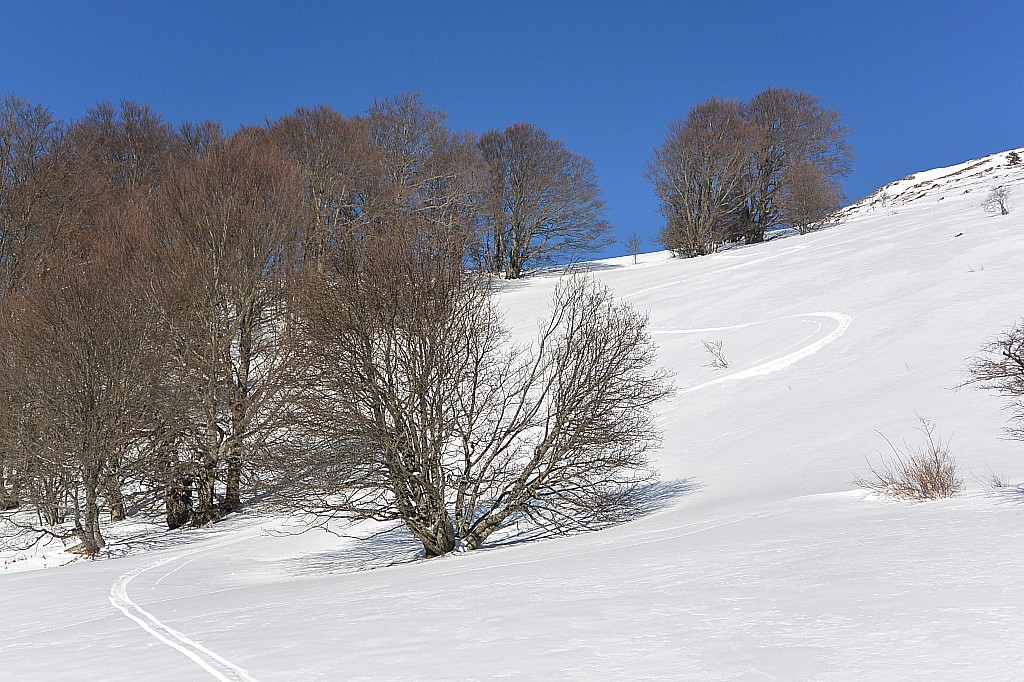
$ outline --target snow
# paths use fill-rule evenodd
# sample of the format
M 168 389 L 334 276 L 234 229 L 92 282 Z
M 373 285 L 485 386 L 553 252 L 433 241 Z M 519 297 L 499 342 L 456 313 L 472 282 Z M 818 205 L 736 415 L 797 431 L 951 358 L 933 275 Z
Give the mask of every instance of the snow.
M 662 253 L 600 261 L 587 268 L 631 304 L 647 311 L 663 364 L 675 370 L 679 394 L 659 409 L 665 441 L 653 458 L 665 483 L 650 492 L 669 498 L 668 506 L 637 520 L 602 531 L 409 562 L 416 545 L 400 533 L 362 540 L 300 530 L 302 521 L 243 513 L 211 528 L 185 532 L 146 531 L 140 539 L 111 543 L 115 557 L 44 570 L 21 570 L 70 561 L 55 548 L 0 554 L 0 671 L 2 679 L 291 680 L 382 679 L 1018 680 L 1024 676 L 1024 492 L 990 490 L 980 481 L 993 471 L 1015 484 L 1024 482 L 1024 444 L 1001 438 L 1007 416 L 998 397 L 977 389 L 951 390 L 962 381 L 965 359 L 1024 314 L 1024 168 L 1006 166 L 1006 153 L 889 184 L 884 208 L 877 194 L 849 208 L 842 223 L 826 230 L 692 260 L 675 260 Z M 968 491 L 954 499 L 907 505 L 876 500 L 852 484 L 889 440 L 915 442 L 918 413 L 933 420 L 963 466 Z M 545 314 L 555 275 L 510 283 L 501 300 L 517 333 L 526 335 Z M 986 214 L 980 203 L 996 183 L 1013 187 L 1010 216 Z M 701 341 L 722 341 L 729 368 L 712 369 Z

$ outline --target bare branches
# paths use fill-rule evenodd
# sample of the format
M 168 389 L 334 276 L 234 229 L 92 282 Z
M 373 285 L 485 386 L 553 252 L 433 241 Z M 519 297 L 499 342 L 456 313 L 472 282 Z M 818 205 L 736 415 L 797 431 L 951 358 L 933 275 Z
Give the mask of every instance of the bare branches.
M 558 287 L 552 313 L 533 349 L 508 347 L 508 335 L 496 311 L 487 278 L 464 272 L 458 242 L 445 249 L 444 228 L 412 216 L 391 224 L 388 234 L 367 235 L 355 271 L 336 271 L 307 280 L 300 300 L 303 347 L 320 383 L 299 409 L 297 428 L 319 436 L 320 448 L 296 457 L 290 479 L 302 482 L 297 493 L 310 509 L 359 518 L 400 519 L 423 544 L 428 557 L 462 546 L 473 549 L 514 516 L 524 516 L 555 530 L 585 524 L 598 507 L 610 505 L 632 485 L 645 478 L 643 452 L 657 440 L 649 407 L 669 393 L 666 373 L 649 373 L 655 350 L 646 332 L 646 319 L 614 300 L 608 290 L 587 279 L 570 279 Z
M 652 182 L 661 201 L 660 211 L 667 221 L 660 238 L 664 245 L 678 255 L 688 257 L 711 253 L 726 239 L 730 219 L 737 217 L 739 208 L 736 199 L 742 178 L 742 171 L 750 155 L 750 134 L 744 118 L 743 104 L 739 101 L 714 98 L 691 109 L 686 121 L 676 121 L 670 126 L 669 135 L 662 147 L 656 149 L 645 176 Z
M 482 135 L 479 145 L 487 165 L 486 201 L 483 216 L 487 256 L 491 269 L 513 279 L 520 277 L 526 268 L 549 262 L 556 257 L 602 247 L 609 242 L 606 236 L 610 226 L 605 218 L 605 209 L 593 164 L 589 159 L 572 153 L 560 141 L 552 139 L 546 132 L 530 124 L 518 123 L 503 130 L 492 130 Z
M 714 369 L 727 369 L 730 364 L 726 358 L 723 351 L 723 342 L 719 340 L 712 342 L 706 340 L 702 340 L 702 345 L 711 357 L 711 360 L 705 365 Z
M 633 257 L 633 265 L 637 264 L 637 257 L 643 243 L 642 238 L 636 230 L 632 230 L 625 240 L 625 245 L 628 252 Z
M 1010 214 L 1009 207 L 1010 188 L 1005 185 L 999 185 L 990 189 L 983 205 L 986 211 L 992 213 L 998 213 L 1002 215 L 1006 215 Z
M 743 238 L 747 244 L 763 241 L 767 229 L 777 225 L 788 225 L 803 231 L 837 208 L 843 196 L 837 181 L 849 173 L 852 153 L 846 140 L 850 130 L 840 124 L 839 113 L 822 107 L 817 97 L 785 89 L 772 88 L 759 93 L 748 103 L 714 98 L 692 108 L 687 119 L 672 123 L 665 143 L 655 151 L 646 176 L 655 186 L 666 222 L 661 236 L 664 244 L 679 256 L 694 256 L 713 252 L 721 243 Z
M 1024 440 L 1024 318 L 1016 324 L 985 345 L 979 355 L 969 360 L 967 368 L 969 379 L 960 386 L 976 385 L 995 392 L 1006 399 L 1006 405 L 1011 414 L 1011 424 L 1006 431 L 1011 438 Z

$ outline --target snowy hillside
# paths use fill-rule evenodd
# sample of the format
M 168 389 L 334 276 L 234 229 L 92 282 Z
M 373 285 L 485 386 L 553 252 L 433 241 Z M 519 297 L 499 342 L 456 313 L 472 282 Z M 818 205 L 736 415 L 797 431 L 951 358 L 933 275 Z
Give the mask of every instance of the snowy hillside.
M 607 530 L 407 563 L 417 544 L 398 535 L 363 541 L 315 532 L 297 535 L 302 522 L 247 513 L 202 531 L 159 533 L 110 546 L 115 558 L 23 571 L 68 560 L 53 547 L 29 556 L 0 553 L 0 679 L 21 680 L 656 679 L 725 680 L 1024 680 L 1024 491 L 993 492 L 980 480 L 992 473 L 1024 485 L 1024 443 L 1002 439 L 1007 416 L 998 397 L 978 389 L 950 390 L 963 379 L 964 361 L 1024 314 L 1024 165 L 1008 166 L 1006 153 L 901 179 L 847 209 L 840 224 L 827 230 L 685 261 L 659 254 L 597 262 L 592 271 L 624 299 L 649 313 L 662 364 L 675 370 L 678 394 L 659 409 L 665 443 L 653 456 L 663 483 L 650 490 L 652 514 Z M 916 442 L 917 414 L 933 420 L 962 465 L 967 492 L 951 500 L 914 504 L 880 501 L 852 484 L 890 440 Z M 556 277 L 511 283 L 501 298 L 513 327 L 527 335 L 544 312 Z M 986 213 L 981 204 L 991 187 L 1011 186 L 1009 216 Z M 715 370 L 701 341 L 719 342 L 729 367 Z

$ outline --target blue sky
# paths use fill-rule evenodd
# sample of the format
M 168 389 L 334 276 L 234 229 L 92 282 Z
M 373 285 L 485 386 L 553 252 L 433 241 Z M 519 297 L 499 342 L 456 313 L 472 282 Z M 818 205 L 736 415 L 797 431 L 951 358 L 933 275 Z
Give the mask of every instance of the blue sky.
M 618 238 L 634 229 L 649 241 L 661 227 L 651 186 L 641 178 L 652 149 L 662 141 L 670 121 L 685 116 L 691 106 L 714 95 L 746 99 L 766 87 L 789 87 L 819 96 L 854 129 L 855 167 L 844 188 L 852 199 L 908 174 L 1024 145 L 1024 3 L 980 1 L 878 2 L 714 2 L 577 1 L 477 2 L 20 2 L 0 0 L 0 93 L 13 93 L 47 106 L 64 119 L 78 118 L 98 102 L 132 99 L 148 104 L 172 122 L 213 118 L 232 128 L 287 114 L 298 106 L 326 103 L 347 114 L 361 114 L 375 99 L 406 91 L 421 91 L 429 104 L 448 112 L 452 128 L 482 131 L 520 121 L 535 123 L 595 162 Z M 626 251 L 619 245 L 607 249 L 608 256 Z

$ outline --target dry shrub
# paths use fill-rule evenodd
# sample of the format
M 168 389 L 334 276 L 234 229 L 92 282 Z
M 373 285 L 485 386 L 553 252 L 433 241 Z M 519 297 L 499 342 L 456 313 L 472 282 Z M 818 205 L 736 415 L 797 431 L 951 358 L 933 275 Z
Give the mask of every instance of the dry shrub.
M 958 465 L 949 448 L 949 443 L 936 434 L 934 422 L 919 416 L 921 425 L 919 429 L 925 436 L 925 442 L 920 445 L 909 446 L 905 441 L 903 451 L 897 448 L 883 435 L 892 452 L 892 457 L 881 456 L 881 464 L 877 467 L 868 464 L 872 475 L 866 477 L 856 477 L 855 482 L 858 486 L 884 497 L 899 500 L 922 500 L 948 498 L 962 492 L 963 484 Z

